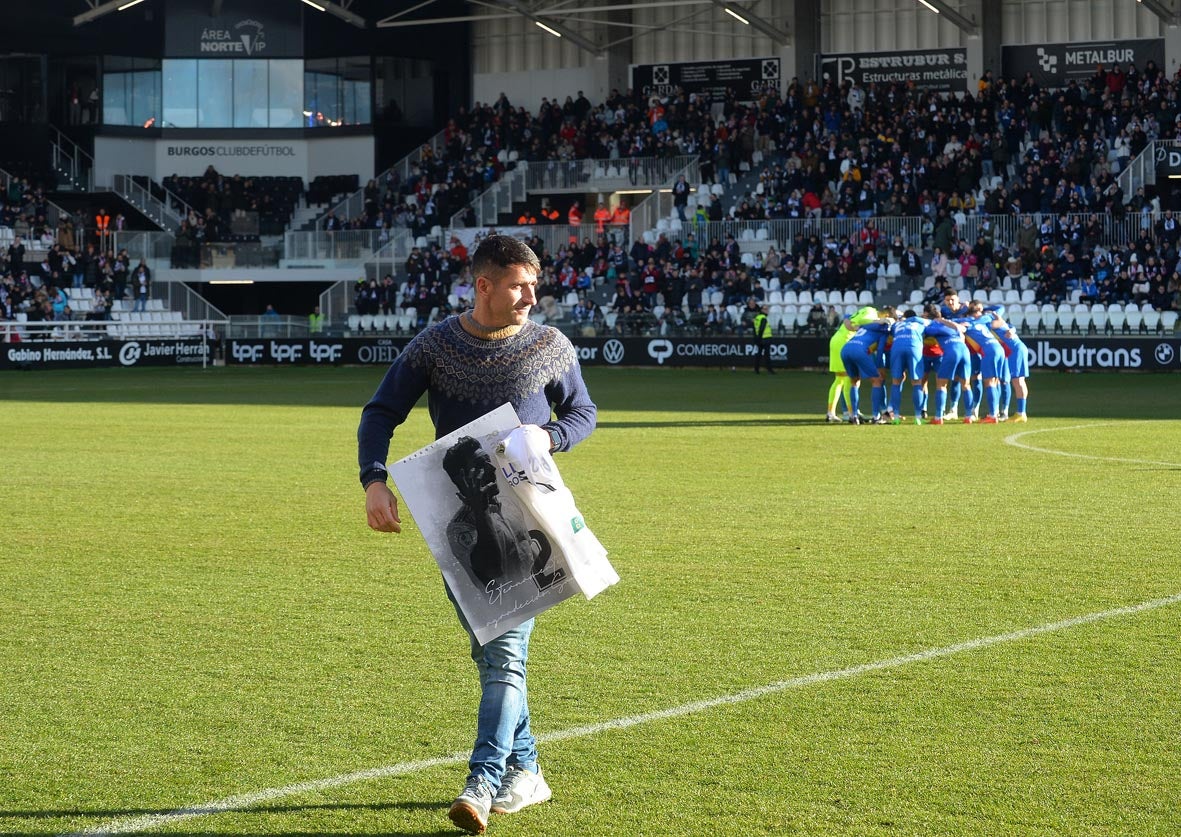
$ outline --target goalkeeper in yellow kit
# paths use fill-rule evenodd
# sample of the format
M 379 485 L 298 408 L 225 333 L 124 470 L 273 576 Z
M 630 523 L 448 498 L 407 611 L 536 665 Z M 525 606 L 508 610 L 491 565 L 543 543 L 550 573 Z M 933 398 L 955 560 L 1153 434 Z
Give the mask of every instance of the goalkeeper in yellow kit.
M 830 339 L 829 356 L 830 370 L 835 376 L 829 390 L 826 415 L 826 421 L 830 423 L 839 423 L 844 420 L 837 415 L 836 411 L 842 395 L 847 412 L 850 402 L 851 383 L 841 357 L 841 350 L 845 344 L 864 323 L 878 320 L 878 313 L 875 308 L 866 306 L 845 317 L 842 322 Z

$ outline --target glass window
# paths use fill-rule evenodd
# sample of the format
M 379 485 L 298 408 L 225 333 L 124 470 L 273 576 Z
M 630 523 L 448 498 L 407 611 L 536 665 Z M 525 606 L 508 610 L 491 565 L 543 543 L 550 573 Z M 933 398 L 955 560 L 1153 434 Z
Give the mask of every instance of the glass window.
M 103 123 L 110 125 L 131 125 L 130 117 L 127 84 L 129 73 L 104 73 L 102 85 L 103 113 Z
M 298 59 L 269 61 L 269 116 L 268 123 L 270 128 L 287 128 L 300 127 L 304 100 L 304 84 L 303 61 Z
M 185 128 L 193 128 L 198 126 L 197 111 L 197 59 L 165 59 L 163 63 L 163 99 L 164 127 Z
M 372 123 L 370 68 L 369 59 L 362 57 L 341 58 L 340 65 L 341 74 L 344 80 L 343 123 L 352 125 L 367 124 Z
M 232 71 L 234 62 L 229 60 L 203 60 L 198 62 L 197 79 L 198 109 L 198 127 L 219 128 L 232 127 L 233 87 Z
M 233 128 L 268 128 L 268 62 L 264 60 L 233 60 Z
M 319 59 L 306 62 L 304 79 L 305 91 L 304 104 L 305 124 L 309 127 L 327 126 L 336 123 L 340 118 L 340 88 L 336 59 Z
M 128 73 L 128 90 L 130 101 L 131 124 L 144 127 L 152 127 L 160 118 L 160 93 L 161 77 L 158 71 Z

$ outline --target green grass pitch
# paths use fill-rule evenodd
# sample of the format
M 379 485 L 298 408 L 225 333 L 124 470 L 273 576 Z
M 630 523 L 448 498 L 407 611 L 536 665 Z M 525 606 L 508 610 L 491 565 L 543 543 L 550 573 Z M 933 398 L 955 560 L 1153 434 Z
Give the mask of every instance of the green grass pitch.
M 531 655 L 531 706 L 554 801 L 492 822 L 492 835 L 1175 835 L 1181 832 L 1181 550 L 1176 511 L 1181 489 L 1181 382 L 1176 376 L 1039 373 L 1032 378 L 1029 425 L 853 427 L 823 425 L 824 373 L 589 369 L 586 378 L 601 411 L 598 431 L 559 463 L 589 524 L 609 550 L 623 581 L 592 602 L 572 599 L 539 618 Z M 281 369 L 8 373 L 0 378 L 0 525 L 0 833 L 59 834 L 104 828 L 196 835 L 454 835 L 445 809 L 461 785 L 474 728 L 475 674 L 433 561 L 412 523 L 399 537 L 368 531 L 354 463 L 356 419 L 383 369 Z M 430 441 L 429 419 L 421 406 L 394 438 L 397 456 Z M 145 820 L 221 801 L 227 810 Z

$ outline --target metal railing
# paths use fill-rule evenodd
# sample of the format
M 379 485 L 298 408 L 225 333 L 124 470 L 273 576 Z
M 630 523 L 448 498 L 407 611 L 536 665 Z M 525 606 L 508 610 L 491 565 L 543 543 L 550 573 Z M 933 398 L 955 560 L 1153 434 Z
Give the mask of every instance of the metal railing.
M 56 232 L 63 218 L 72 216 L 72 214 L 51 201 L 46 200 L 46 224 L 54 231 L 56 239 Z M 0 168 L 0 188 L 6 196 L 13 181 L 19 181 L 19 178 Z M 20 214 L 24 215 L 32 213 L 32 203 L 28 204 L 21 204 Z
M 107 320 L 40 321 L 36 322 L 0 321 L 0 343 L 12 343 L 14 339 L 22 342 L 77 341 L 116 339 L 120 340 L 149 338 L 170 339 L 200 338 L 204 341 L 216 340 L 229 323 L 224 316 L 196 319 L 189 318 L 156 320 L 125 317 Z
M 176 245 L 175 235 L 166 231 L 115 231 L 113 235 L 112 246 L 116 253 L 124 249 L 128 252 L 133 267 L 141 258 L 153 272 L 157 272 L 162 268 L 172 267 L 173 252 Z
M 645 231 L 655 229 L 661 219 L 669 217 L 672 213 L 674 197 L 671 190 L 671 185 L 682 173 L 690 184 L 696 184 L 701 182 L 699 163 L 695 157 L 688 158 L 673 158 L 687 160 L 680 169 L 669 172 L 666 182 L 668 189 L 659 189 L 631 209 L 629 238 L 633 240 L 640 238 Z
M 1181 142 L 1174 140 L 1156 140 L 1149 143 L 1141 153 L 1131 160 L 1128 164 L 1117 176 L 1117 183 L 1123 192 L 1125 203 L 1133 197 L 1140 186 L 1156 185 L 1156 164 L 1159 150 L 1169 151 L 1181 149 Z
M 54 125 L 49 125 L 51 132 L 50 151 L 52 168 L 67 180 L 76 191 L 94 192 L 94 158 Z
M 523 200 L 527 197 L 526 180 L 526 167 L 522 166 L 507 172 L 473 200 L 470 205 L 476 215 L 476 226 L 496 225 L 499 212 L 510 211 L 515 200 Z M 452 215 L 449 224 L 451 228 L 464 228 L 463 217 L 467 211 L 467 207 Z
M 685 155 L 665 158 L 655 157 L 636 158 L 523 161 L 517 163 L 518 168 L 523 166 L 527 169 L 526 191 L 565 192 L 615 191 L 630 188 L 655 188 L 667 183 L 686 168 L 697 157 Z
M 697 223 L 689 214 L 687 223 L 661 216 L 654 227 L 645 229 L 639 234 L 649 241 L 663 233 L 669 240 L 685 239 L 689 233 L 703 246 L 732 234 L 740 244 L 774 246 L 778 249 L 790 248 L 798 233 L 805 238 L 815 235 L 824 240 L 830 237 L 838 243 L 853 238 L 857 242 L 870 220 L 880 232 L 878 251 L 888 248 L 897 234 L 904 245 L 914 244 L 918 247 L 929 247 L 932 233 L 928 220 L 921 216 L 883 216 L 840 218 L 780 219 L 750 221 L 730 220 Z M 1105 212 L 1066 214 L 1055 213 L 1018 215 L 967 215 L 956 225 L 955 236 L 973 245 L 989 224 L 994 245 L 1014 246 L 1027 217 L 1036 231 L 1046 219 L 1057 221 L 1065 216 L 1071 223 L 1078 222 L 1084 230 L 1094 221 L 1100 222 L 1093 229 L 1098 235 L 1091 244 L 1107 248 L 1128 246 L 1145 230 L 1154 236 L 1153 225 L 1156 217 L 1149 213 L 1134 213 L 1118 218 Z M 633 209 L 633 221 L 638 214 Z
M 557 224 L 549 225 L 537 225 L 532 228 L 533 235 L 539 239 L 549 254 L 557 253 L 562 246 L 569 246 L 573 241 L 583 245 L 587 240 L 597 244 L 601 237 L 605 237 L 609 243 L 619 243 L 626 251 L 631 243 L 627 239 L 628 231 L 628 224 L 604 224 L 601 229 L 597 223 L 584 223 L 580 225 Z
M 359 262 L 371 258 L 376 250 L 385 243 L 381 238 L 381 231 L 373 229 L 326 231 L 321 230 L 303 231 L 290 231 L 284 234 L 283 254 L 286 260 L 326 260 L 352 262 Z
M 398 183 L 405 183 L 415 166 L 423 160 L 423 149 L 429 147 L 436 157 L 441 156 L 445 150 L 445 144 L 443 139 L 444 131 L 441 130 L 421 144 L 412 152 L 374 177 L 377 187 L 384 192 L 386 182 L 391 174 L 396 174 Z M 335 217 L 343 221 L 355 218 L 361 215 L 364 209 L 364 183 L 361 188 L 330 208 L 334 213 Z M 316 220 L 316 230 L 323 230 L 327 211 Z
M 351 309 L 352 305 L 355 283 L 341 280 L 335 283 L 321 293 L 319 299 L 319 306 L 327 324 L 331 328 L 345 321 Z
M 292 338 L 307 337 L 310 332 L 309 318 L 289 315 L 269 316 L 247 315 L 230 315 L 223 335 L 228 339 L 279 338 Z
M 379 278 L 388 273 L 396 275 L 400 266 L 404 265 L 409 256 L 415 240 L 407 229 L 399 228 L 394 230 L 392 237 L 377 248 L 366 262 L 366 278 Z
M 227 320 L 227 315 L 183 282 L 175 281 L 153 283 L 152 292 L 154 297 L 164 301 L 164 305 L 168 310 L 180 311 L 185 321 L 215 321 L 221 323 Z
M 150 189 L 136 182 L 131 175 L 115 174 L 113 178 L 113 190 L 126 200 L 154 223 L 164 230 L 175 232 L 192 209 L 173 195 L 172 199 L 180 205 L 180 214 L 165 202 L 156 197 Z
M 399 228 L 394 231 L 392 238 L 379 246 L 365 262 L 364 271 L 358 278 L 373 279 L 379 280 L 387 274 L 397 276 L 409 255 L 415 242 L 407 229 Z M 319 300 L 321 312 L 330 328 L 343 325 L 352 308 L 356 281 L 338 281 L 321 293 Z

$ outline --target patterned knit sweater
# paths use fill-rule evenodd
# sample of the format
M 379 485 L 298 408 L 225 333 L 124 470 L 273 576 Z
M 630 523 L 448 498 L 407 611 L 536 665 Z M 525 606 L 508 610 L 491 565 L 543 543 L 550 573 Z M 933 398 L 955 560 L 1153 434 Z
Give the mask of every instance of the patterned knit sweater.
M 597 410 L 585 387 L 574 347 L 559 330 L 528 321 L 518 330 L 504 329 L 477 336 L 465 329 L 459 316 L 452 316 L 418 334 L 393 363 L 369 403 L 363 409 L 358 432 L 358 458 L 363 484 L 383 475 L 377 466 L 386 462 L 393 430 L 402 423 L 425 391 L 428 395 L 428 407 L 438 439 L 506 402 L 511 404 L 523 424 L 537 424 L 558 437 L 557 450 L 565 451 L 589 435 L 595 425 Z M 468 319 L 469 330 L 480 329 Z

